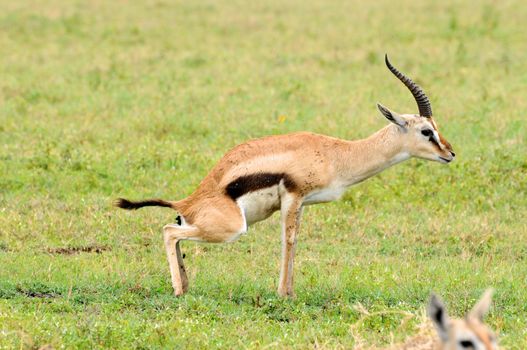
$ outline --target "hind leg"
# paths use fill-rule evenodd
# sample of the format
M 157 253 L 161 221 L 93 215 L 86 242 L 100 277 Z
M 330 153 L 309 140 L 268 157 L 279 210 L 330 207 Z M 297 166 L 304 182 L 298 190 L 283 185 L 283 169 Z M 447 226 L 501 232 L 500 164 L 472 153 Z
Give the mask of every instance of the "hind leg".
M 231 242 L 237 239 L 240 234 L 246 232 L 247 226 L 243 215 L 239 207 L 234 202 L 229 199 L 224 200 L 206 201 L 200 204 L 205 210 L 199 212 L 193 219 L 192 224 L 183 226 L 172 224 L 164 226 L 164 241 L 171 274 L 172 283 L 175 295 L 179 296 L 185 293 L 188 289 L 188 280 L 185 269 L 184 263 L 180 249 L 180 242 L 183 240 L 192 240 L 196 241 L 217 243 L 226 242 Z
M 184 294 L 188 289 L 188 280 L 180 248 L 180 242 L 189 238 L 196 234 L 198 230 L 195 228 L 186 228 L 176 225 L 166 225 L 164 228 L 164 240 L 171 276 L 172 285 L 176 296 Z

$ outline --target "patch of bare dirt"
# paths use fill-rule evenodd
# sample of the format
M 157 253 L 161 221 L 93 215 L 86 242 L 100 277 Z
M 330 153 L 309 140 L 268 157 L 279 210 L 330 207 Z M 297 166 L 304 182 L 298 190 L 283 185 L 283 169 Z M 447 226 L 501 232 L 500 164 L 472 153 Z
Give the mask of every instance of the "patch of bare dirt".
M 89 246 L 69 247 L 47 248 L 47 252 L 51 254 L 68 255 L 83 253 L 95 253 L 99 254 L 110 250 L 110 248 L 106 246 L 93 245 Z

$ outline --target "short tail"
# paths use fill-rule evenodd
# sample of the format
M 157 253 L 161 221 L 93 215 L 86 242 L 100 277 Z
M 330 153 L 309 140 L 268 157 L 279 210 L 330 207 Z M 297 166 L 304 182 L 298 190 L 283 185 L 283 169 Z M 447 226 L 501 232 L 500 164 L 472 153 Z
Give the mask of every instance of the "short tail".
M 138 201 L 134 202 L 123 198 L 118 198 L 114 203 L 114 205 L 120 208 L 128 210 L 135 210 L 143 207 L 150 206 L 157 206 L 166 207 L 170 208 L 175 209 L 175 207 L 172 202 L 167 201 L 159 199 L 151 199 L 142 201 Z

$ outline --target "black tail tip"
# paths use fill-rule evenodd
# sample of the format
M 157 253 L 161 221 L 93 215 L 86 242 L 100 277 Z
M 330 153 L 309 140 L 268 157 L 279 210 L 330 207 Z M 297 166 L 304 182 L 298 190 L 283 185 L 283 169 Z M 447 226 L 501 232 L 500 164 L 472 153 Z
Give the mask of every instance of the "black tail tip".
M 119 198 L 115 200 L 113 204 L 117 207 L 128 210 L 134 210 L 138 208 L 134 203 L 126 199 L 122 198 Z

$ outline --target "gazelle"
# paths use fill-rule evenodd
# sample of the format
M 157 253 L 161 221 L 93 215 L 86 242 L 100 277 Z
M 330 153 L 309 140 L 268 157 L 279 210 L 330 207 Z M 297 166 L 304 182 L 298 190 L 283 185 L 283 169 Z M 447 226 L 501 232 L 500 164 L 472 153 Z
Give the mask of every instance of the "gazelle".
M 174 209 L 180 214 L 176 223 L 164 226 L 164 239 L 175 295 L 181 295 L 187 291 L 188 283 L 179 243 L 184 240 L 208 242 L 233 242 L 246 233 L 250 225 L 267 218 L 277 210 L 281 210 L 282 232 L 282 256 L 278 292 L 282 296 L 293 296 L 293 261 L 302 211 L 305 205 L 334 201 L 340 198 L 347 188 L 411 157 L 416 157 L 444 163 L 450 163 L 455 156 L 451 146 L 441 135 L 433 119 L 429 100 L 419 86 L 392 66 L 386 56 L 385 61 L 388 68 L 412 93 L 418 105 L 419 114 L 400 114 L 378 104 L 379 111 L 392 123 L 364 140 L 349 141 L 307 132 L 265 137 L 240 144 L 225 154 L 190 196 L 179 201 L 168 201 L 157 199 L 134 202 L 124 199 L 117 199 L 116 206 L 129 210 L 149 206 L 160 206 Z
M 440 340 L 440 346 L 436 349 L 447 350 L 461 350 L 465 349 L 476 350 L 494 350 L 498 349 L 496 337 L 492 331 L 483 323 L 483 318 L 490 308 L 492 295 L 492 290 L 487 290 L 476 304 L 471 311 L 467 313 L 464 319 L 449 319 L 446 308 L 443 303 L 436 295 L 432 295 L 428 307 L 428 314 L 432 321 L 438 333 Z

